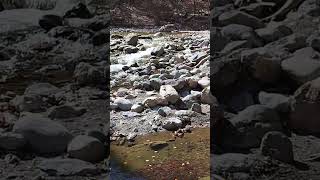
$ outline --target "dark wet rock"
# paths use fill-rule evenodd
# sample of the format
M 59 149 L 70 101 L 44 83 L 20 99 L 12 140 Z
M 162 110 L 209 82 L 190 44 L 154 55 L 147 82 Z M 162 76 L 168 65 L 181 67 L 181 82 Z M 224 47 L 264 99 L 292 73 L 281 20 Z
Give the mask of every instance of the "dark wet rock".
M 235 24 L 239 24 L 251 27 L 255 29 L 259 28 L 263 28 L 265 26 L 263 22 L 262 22 L 257 18 L 253 16 L 240 11 L 234 10 L 232 11 L 226 12 L 220 15 L 219 18 L 220 23 L 225 24 L 223 25 Z
M 158 151 L 168 146 L 168 143 L 164 141 L 154 141 L 156 142 L 151 142 L 149 145 L 150 148 L 155 151 Z
M 30 146 L 31 150 L 37 153 L 45 154 L 52 153 L 63 153 L 66 149 L 68 144 L 72 137 L 72 136 L 66 128 L 60 124 L 54 121 L 52 121 L 40 115 L 36 114 L 26 114 L 19 119 L 15 124 L 13 128 L 13 132 L 17 133 L 21 133 L 25 138 Z
M 320 54 L 312 49 L 312 48 L 309 47 L 307 48 L 300 49 L 295 52 L 292 57 L 282 61 L 281 66 L 283 70 L 287 73 L 290 78 L 294 80 L 297 84 L 301 84 L 314 79 L 320 75 Z
M 87 85 L 95 85 L 104 83 L 106 80 L 103 74 L 103 72 L 96 67 L 91 65 L 88 63 L 80 62 L 76 67 L 73 75 L 76 81 L 80 86 Z
M 261 48 L 256 48 L 244 50 L 241 53 L 241 58 L 242 58 L 245 65 L 248 66 L 249 66 L 256 61 L 258 61 L 260 58 L 265 59 L 279 60 L 279 61 L 287 58 L 292 55 L 288 52 L 288 51 L 282 48 L 275 48 L 259 47 Z
M 257 34 L 266 42 L 264 43 L 269 43 L 275 41 L 284 37 L 292 34 L 293 32 L 290 28 L 286 26 L 281 23 L 277 22 L 270 22 L 265 28 L 259 29 L 256 30 Z
M 140 50 L 136 47 L 132 47 L 128 46 L 130 47 L 124 47 L 124 49 L 123 49 L 126 54 L 129 54 L 136 53 Z
M 101 173 L 101 170 L 93 165 L 91 163 L 76 159 L 43 159 L 38 166 L 38 168 L 47 173 L 48 175 L 53 176 L 87 176 L 96 175 Z
M 225 153 L 227 154 L 217 155 L 213 155 L 211 158 L 211 169 L 212 173 L 222 174 L 225 173 L 247 172 L 248 172 L 254 167 L 256 159 L 251 155 L 242 154 L 234 153 Z
M 224 26 L 221 31 L 222 35 L 234 41 L 241 40 L 248 40 L 250 44 L 255 47 L 259 47 L 263 46 L 263 42 L 253 29 L 253 28 L 247 26 L 236 24 L 229 24 L 231 25 Z
M 10 54 L 4 50 L 1 50 L 0 53 L 0 61 L 6 61 L 11 59 Z
M 15 164 L 15 165 L 19 164 L 20 160 L 21 161 L 19 157 L 13 154 L 8 154 L 6 155 L 5 155 L 4 159 L 7 164 Z
M 132 35 L 134 36 L 129 37 L 127 41 L 127 44 L 133 46 L 137 46 L 139 38 L 140 37 L 136 35 Z
M 0 5 L 0 12 L 4 10 L 5 10 L 3 5 L 2 4 L 1 2 Z
M 210 18 L 212 19 L 210 19 L 213 26 L 223 26 L 218 20 L 219 16 L 224 13 L 230 11 L 231 11 L 235 9 L 233 5 L 234 4 L 227 4 L 223 6 L 214 6 L 210 13 Z
M 272 2 L 260 2 L 256 3 L 252 3 L 246 6 L 240 7 L 239 10 L 247 13 L 258 18 L 263 18 L 267 16 L 267 14 L 271 13 L 272 10 L 271 9 L 275 7 L 276 4 Z
M 108 28 L 110 24 L 110 17 L 108 16 L 102 15 L 100 16 L 95 16 L 95 17 L 91 19 L 91 21 L 85 24 L 84 27 L 91 30 L 96 31 L 98 31 L 103 30 Z
M 249 41 L 245 40 L 242 40 L 238 41 L 233 41 L 227 44 L 221 52 L 223 54 L 227 54 L 238 49 L 247 48 L 252 48 L 252 44 Z
M 36 83 L 27 87 L 24 93 L 26 95 L 36 95 L 48 97 L 48 96 L 53 95 L 59 92 L 59 88 L 49 83 Z
M 41 96 L 37 95 L 24 95 L 20 96 L 17 96 L 9 102 L 18 112 L 31 112 L 35 113 L 44 112 L 46 109 L 46 104 L 43 100 Z
M 280 59 L 276 58 L 272 58 L 268 57 L 258 56 L 258 58 L 255 58 L 250 61 L 246 61 L 245 64 L 249 70 L 249 73 L 250 71 L 252 77 L 264 83 L 277 83 L 281 76 L 282 71 L 281 70 L 281 63 Z
M 156 47 L 152 50 L 151 55 L 158 56 L 162 56 L 165 52 L 164 48 L 162 47 Z
M 238 113 L 239 114 L 230 119 L 230 124 L 226 123 L 225 131 L 223 137 L 223 146 L 228 149 L 232 149 L 236 150 L 253 148 L 255 147 L 259 147 L 261 142 L 262 137 L 269 131 L 282 131 L 282 125 L 280 121 L 280 118 L 276 111 L 265 106 L 261 105 L 253 105 L 248 107 L 244 110 Z
M 290 97 L 280 94 L 274 93 L 260 92 L 259 95 L 259 102 L 264 105 L 265 105 L 270 108 L 277 110 L 279 112 L 289 112 L 290 110 Z
M 308 42 L 309 46 L 310 46 L 317 51 L 320 52 L 320 35 L 317 36 L 313 35 L 315 36 L 311 36 L 308 38 Z
M 201 105 L 197 103 L 193 103 L 191 107 L 191 110 L 195 112 L 202 113 L 202 109 Z
M 319 2 L 316 0 L 307 0 L 303 2 L 299 7 L 297 11 L 299 14 L 303 14 L 308 15 L 314 17 L 319 17 L 320 15 L 320 9 Z
M 48 117 L 52 119 L 56 119 L 69 118 L 77 117 L 83 115 L 86 111 L 86 109 L 84 108 L 74 107 L 70 105 L 61 105 L 63 106 L 58 106 L 50 108 L 48 111 Z
M 169 85 L 173 87 L 175 90 L 179 92 L 180 91 L 186 87 L 187 85 L 187 83 L 185 79 L 167 79 L 169 80 L 165 80 L 163 81 L 165 85 Z
M 8 132 L 10 133 L 1 133 L 0 136 L 0 147 L 1 149 L 10 150 L 20 150 L 26 146 L 27 142 L 23 135 L 15 133 Z
M 214 5 L 214 7 L 224 6 L 229 4 L 233 4 L 233 1 L 231 0 L 211 0 L 211 3 L 214 3 L 210 5 Z
M 233 111 L 238 112 L 243 110 L 247 107 L 255 104 L 254 97 L 253 93 L 249 93 L 251 92 L 247 89 L 243 88 L 244 89 L 240 88 L 242 89 L 237 89 L 236 91 L 229 95 L 231 97 L 225 99 L 225 102 L 229 109 Z
M 100 31 L 94 34 L 96 35 L 93 35 L 92 40 L 92 44 L 96 46 L 99 46 L 109 42 L 110 34 L 108 31 Z
M 102 131 L 96 130 L 90 130 L 86 133 L 88 137 L 89 136 L 95 138 L 99 140 L 103 143 L 107 142 L 108 141 L 108 137 L 105 135 L 109 133 L 104 134 Z
M 172 117 L 174 118 L 169 118 L 164 121 L 162 127 L 167 130 L 170 131 L 175 131 L 179 129 L 180 128 L 182 128 L 183 124 L 182 120 L 180 118 L 176 118 Z
M 237 59 L 227 59 L 229 60 L 218 61 L 214 61 L 211 63 L 210 76 L 211 81 L 216 90 L 220 90 L 220 89 L 224 91 L 224 90 L 226 87 L 231 85 L 234 84 L 239 77 L 241 69 L 241 64 L 239 60 Z
M 70 10 L 67 11 L 63 17 L 66 18 L 80 18 L 85 19 L 92 18 L 93 16 L 93 15 L 89 10 L 86 5 L 82 3 L 78 3 L 77 5 Z
M 271 157 L 286 163 L 292 163 L 294 159 L 292 142 L 290 140 L 287 136 L 280 132 L 272 131 L 274 132 L 270 132 L 266 133 L 262 140 L 260 148 L 261 153 L 266 156 L 271 156 Z
M 216 174 L 212 174 L 211 172 L 210 176 L 216 180 L 224 180 L 224 178 Z
M 74 158 L 90 162 L 98 162 L 103 160 L 106 156 L 106 149 L 102 142 L 95 138 L 88 136 L 82 135 L 80 135 L 75 137 L 69 142 L 67 153 L 68 151 L 69 156 Z
M 51 30 L 53 28 L 58 26 L 62 26 L 63 24 L 63 20 L 60 16 L 54 15 L 46 15 L 42 16 L 39 20 L 39 23 L 40 27 L 41 27 L 47 31 Z
M 290 118 L 288 123 L 290 127 L 291 128 L 300 132 L 304 134 L 316 133 L 320 133 L 320 125 L 318 117 L 319 117 L 319 109 L 320 105 L 319 100 L 320 82 L 320 78 L 318 78 L 303 84 L 299 89 L 298 88 L 294 94 L 293 99 L 291 103 L 291 109 Z M 308 118 L 305 118 L 307 114 Z
M 220 28 L 212 28 L 210 32 L 210 39 L 214 39 L 216 41 L 216 45 L 214 47 L 211 43 L 210 46 L 210 51 L 214 52 L 218 52 L 222 50 L 230 41 L 231 40 L 227 37 L 223 36 Z
M 66 26 L 59 26 L 53 28 L 48 32 L 48 36 L 50 37 L 61 38 L 67 39 L 72 41 L 76 41 L 80 39 L 83 39 L 88 40 L 89 38 L 89 37 L 93 36 L 93 32 L 89 30 L 82 29 L 74 27 Z
M 151 79 L 150 80 L 150 85 L 153 89 L 158 91 L 158 89 L 159 91 L 162 84 L 161 80 L 157 78 L 153 78 Z
M 281 49 L 284 48 L 288 50 L 286 51 L 293 52 L 299 49 L 303 48 L 307 46 L 306 40 L 306 36 L 305 35 L 297 34 L 293 34 L 288 36 L 287 36 L 280 39 L 276 41 L 270 43 L 265 46 L 265 48 L 277 49 Z

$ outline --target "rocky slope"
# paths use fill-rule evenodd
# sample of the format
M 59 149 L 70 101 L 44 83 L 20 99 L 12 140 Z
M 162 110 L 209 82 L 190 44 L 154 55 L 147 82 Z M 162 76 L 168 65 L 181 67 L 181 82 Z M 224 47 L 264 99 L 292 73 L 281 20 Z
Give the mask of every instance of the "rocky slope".
M 0 169 L 1 179 L 89 179 L 107 179 L 109 170 L 108 165 L 109 148 L 108 137 L 109 129 L 107 108 L 108 102 L 108 80 L 109 32 L 108 28 L 109 22 L 109 14 L 100 15 L 88 10 L 86 4 L 74 4 L 59 16 L 51 11 L 45 11 L 34 9 L 13 9 L 0 12 L 0 23 L 6 24 L 16 14 L 20 14 L 20 21 L 16 21 L 11 27 L 1 32 L 0 39 L 0 74 L 1 78 L 0 99 L 1 108 L 0 139 Z M 28 17 L 22 18 L 25 11 L 30 11 L 36 17 Z M 26 20 L 30 21 L 33 25 L 25 24 Z
M 319 179 L 319 128 L 320 124 L 319 113 L 319 64 L 320 60 L 319 37 L 320 7 L 318 1 L 314 0 L 254 1 L 225 1 L 213 0 L 214 5 L 211 11 L 211 71 L 212 93 L 217 99 L 219 103 L 212 107 L 211 112 L 212 134 L 211 141 L 212 161 L 211 165 L 212 176 L 219 179 Z
M 126 1 L 120 0 L 116 0 L 111 2 L 112 26 L 115 27 L 138 28 L 144 28 L 153 29 L 168 24 L 175 24 L 176 28 L 180 30 L 209 30 L 209 23 L 208 19 L 209 13 L 209 0 L 185 0 L 181 1 L 163 0 L 152 1 L 148 0 L 134 0 Z
M 111 46 L 111 60 L 112 64 L 110 69 L 111 73 L 111 127 L 115 134 L 121 135 L 143 134 L 164 129 L 172 131 L 182 128 L 187 124 L 208 126 L 209 120 L 209 104 L 212 100 L 207 93 L 209 90 L 209 34 L 206 32 L 191 32 L 189 33 L 177 33 L 137 34 L 121 35 L 116 33 L 112 35 Z

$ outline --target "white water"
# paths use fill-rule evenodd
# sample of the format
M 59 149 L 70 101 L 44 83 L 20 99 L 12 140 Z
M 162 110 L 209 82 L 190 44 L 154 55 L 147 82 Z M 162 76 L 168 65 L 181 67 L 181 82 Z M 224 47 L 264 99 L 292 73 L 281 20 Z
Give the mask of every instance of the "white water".
M 110 71 L 114 73 L 122 70 L 122 67 L 126 65 L 129 66 L 133 64 L 137 63 L 138 65 L 146 63 L 147 60 L 151 57 L 151 53 L 154 47 L 156 47 L 162 42 L 164 42 L 164 38 L 160 38 L 155 38 L 152 40 L 141 40 L 140 38 L 139 42 L 143 44 L 144 47 L 146 47 L 146 50 L 142 51 L 138 51 L 137 53 L 128 54 L 124 54 L 117 57 L 113 57 L 111 54 L 111 62 L 116 62 L 116 63 L 111 65 L 110 67 Z
M 127 54 L 123 54 L 119 56 L 114 57 L 112 53 L 111 56 L 111 62 L 115 64 L 110 65 L 110 70 L 112 73 L 116 73 L 122 70 L 122 67 L 126 65 L 129 66 L 136 63 L 139 65 L 141 64 L 145 64 L 151 56 L 151 51 L 152 53 L 153 48 L 161 45 L 162 47 L 166 42 L 171 41 L 165 38 L 167 37 L 153 37 L 153 40 L 149 40 L 139 39 L 139 43 L 143 44 L 143 46 L 147 49 L 143 51 L 138 51 L 137 53 Z M 209 39 L 210 32 L 208 31 L 182 31 L 180 32 L 187 33 L 192 33 L 197 32 L 197 34 L 202 34 L 193 38 L 195 38 L 195 39 L 199 38 L 200 39 Z M 185 49 L 182 53 L 186 59 L 187 59 L 194 55 L 194 53 L 189 49 Z M 116 41 L 111 39 L 111 43 L 112 45 L 112 41 Z

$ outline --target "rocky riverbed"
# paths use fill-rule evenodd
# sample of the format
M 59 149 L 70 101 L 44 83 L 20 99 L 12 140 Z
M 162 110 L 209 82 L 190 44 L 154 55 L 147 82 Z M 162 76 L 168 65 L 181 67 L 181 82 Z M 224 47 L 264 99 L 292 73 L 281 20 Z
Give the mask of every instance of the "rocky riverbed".
M 109 148 L 108 138 L 109 128 L 107 106 L 109 101 L 108 82 L 109 31 L 108 27 L 109 21 L 109 14 L 99 14 L 88 10 L 89 5 L 74 2 L 70 4 L 66 2 L 65 9 L 59 9 L 61 14 L 57 13 L 56 8 L 47 10 L 31 9 L 27 7 L 21 7 L 26 9 L 7 8 L 0 12 L 1 33 L 0 38 L 0 103 L 1 107 L 0 130 L 0 173 L 1 179 L 37 180 L 44 179 L 107 179 L 109 170 L 108 164 Z M 14 1 L 1 1 L 3 5 Z M 5 23 L 9 26 L 1 26 Z
M 320 121 L 319 116 L 319 73 L 320 51 L 319 47 L 320 29 L 319 25 L 320 19 L 320 9 L 319 2 L 315 0 L 253 1 L 240 0 L 236 1 L 225 1 L 213 0 L 215 5 L 212 10 L 211 45 L 211 69 L 212 93 L 217 99 L 219 103 L 215 104 L 212 109 L 211 167 L 212 177 L 218 179 L 319 179 L 320 175 L 319 150 L 320 139 L 319 134 Z
M 111 140 L 115 158 L 119 160 L 121 164 L 130 159 L 135 162 L 134 164 L 127 162 L 129 167 L 140 174 L 150 178 L 155 177 L 157 173 L 161 173 L 162 178 L 172 178 L 175 173 L 177 173 L 177 178 L 184 177 L 179 170 L 181 163 L 185 163 L 183 156 L 188 156 L 194 159 L 190 161 L 192 168 L 196 168 L 197 164 L 204 161 L 196 161 L 195 154 L 197 143 L 190 141 L 183 136 L 196 138 L 197 133 L 193 133 L 193 128 L 200 128 L 198 131 L 205 134 L 207 138 L 203 137 L 204 144 L 209 144 L 209 131 L 201 128 L 209 127 L 210 123 L 210 104 L 216 100 L 209 94 L 210 89 L 209 68 L 209 32 L 177 32 L 173 33 L 163 32 L 154 33 L 142 32 L 134 32 L 132 33 L 116 31 L 112 33 L 110 46 L 111 54 L 110 60 L 111 62 L 110 73 L 111 79 Z M 159 149 L 159 154 L 168 153 L 173 155 L 166 158 L 177 157 L 177 162 L 166 162 L 162 164 L 160 162 L 151 162 L 159 170 L 169 168 L 172 172 L 167 174 L 160 171 L 151 171 L 148 166 L 144 161 L 148 159 L 150 149 L 143 150 L 143 145 L 146 139 L 142 142 L 143 138 L 148 138 L 149 143 L 160 143 L 154 146 L 167 146 L 170 148 Z M 157 137 L 158 132 L 167 132 L 167 138 L 162 138 L 161 143 Z M 184 146 L 179 146 L 180 141 L 193 144 L 188 148 Z M 141 158 L 135 159 L 131 156 L 137 155 L 129 152 L 136 152 Z M 204 153 L 210 148 L 208 146 L 200 150 Z M 177 149 L 174 149 L 170 144 L 177 144 Z M 210 168 L 206 167 L 204 171 L 208 173 Z M 136 163 L 143 160 L 139 165 Z

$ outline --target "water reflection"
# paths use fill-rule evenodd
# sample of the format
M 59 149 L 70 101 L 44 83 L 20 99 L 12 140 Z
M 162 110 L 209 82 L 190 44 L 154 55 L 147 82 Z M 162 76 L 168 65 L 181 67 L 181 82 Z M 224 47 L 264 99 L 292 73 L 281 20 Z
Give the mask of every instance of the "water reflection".
M 126 172 L 124 172 L 114 160 L 111 160 L 110 163 L 111 169 L 110 176 L 110 180 L 146 180 L 146 179 L 139 177 L 136 176 L 130 173 Z

